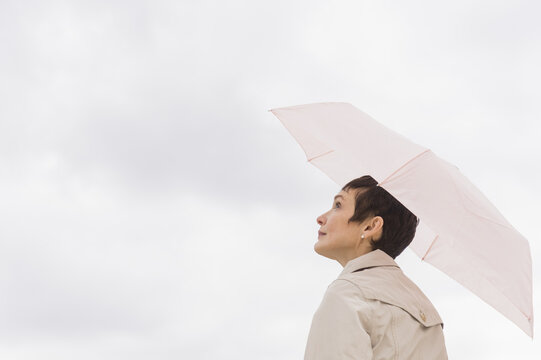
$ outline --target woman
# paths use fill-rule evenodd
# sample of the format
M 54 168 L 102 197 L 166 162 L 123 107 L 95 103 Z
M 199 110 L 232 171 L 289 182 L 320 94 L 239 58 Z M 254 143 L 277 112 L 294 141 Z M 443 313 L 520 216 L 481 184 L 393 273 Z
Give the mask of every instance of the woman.
M 336 280 L 330 284 L 318 309 L 314 315 L 305 352 L 305 360 L 372 359 L 447 359 L 442 321 L 433 305 L 417 286 L 405 276 L 394 260 L 413 240 L 418 222 L 417 217 L 406 208 L 369 176 L 364 176 L 347 183 L 334 200 L 332 209 L 316 218 L 319 225 L 318 240 L 314 247 L 318 254 L 339 262 L 344 268 Z

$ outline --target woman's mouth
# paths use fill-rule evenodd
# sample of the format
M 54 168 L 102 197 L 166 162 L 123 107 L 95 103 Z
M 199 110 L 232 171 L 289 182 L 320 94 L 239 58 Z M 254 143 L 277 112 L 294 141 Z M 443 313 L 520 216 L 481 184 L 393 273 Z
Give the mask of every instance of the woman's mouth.
M 318 231 L 318 237 L 324 235 L 325 235 L 327 234 L 320 231 Z

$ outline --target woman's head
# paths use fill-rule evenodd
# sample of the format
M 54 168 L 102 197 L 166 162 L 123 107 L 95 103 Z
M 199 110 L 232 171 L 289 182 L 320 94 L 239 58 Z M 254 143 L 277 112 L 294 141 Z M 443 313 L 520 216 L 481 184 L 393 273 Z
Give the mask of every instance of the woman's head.
M 363 176 L 349 182 L 335 198 L 332 209 L 321 215 L 317 218 L 317 222 L 321 226 L 318 241 L 314 247 L 315 251 L 321 255 L 338 260 L 343 266 L 349 260 L 376 249 L 381 249 L 394 259 L 412 242 L 419 219 L 383 188 L 377 185 L 377 181 L 370 176 Z

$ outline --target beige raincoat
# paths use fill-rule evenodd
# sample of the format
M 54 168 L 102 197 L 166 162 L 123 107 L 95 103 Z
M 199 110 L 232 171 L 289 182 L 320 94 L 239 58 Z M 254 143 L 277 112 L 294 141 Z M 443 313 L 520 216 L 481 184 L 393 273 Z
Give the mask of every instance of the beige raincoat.
M 344 360 L 348 359 L 363 360 L 407 360 L 432 360 L 447 359 L 443 330 L 443 323 L 435 308 L 424 294 L 410 279 L 406 277 L 393 259 L 381 250 L 376 250 L 349 261 L 337 279 L 330 284 L 319 307 L 314 315 L 305 352 L 304 360 Z

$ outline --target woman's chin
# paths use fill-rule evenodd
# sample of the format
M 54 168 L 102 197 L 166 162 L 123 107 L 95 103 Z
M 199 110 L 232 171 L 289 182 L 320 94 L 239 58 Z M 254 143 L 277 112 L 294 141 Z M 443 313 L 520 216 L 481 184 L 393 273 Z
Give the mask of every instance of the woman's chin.
M 314 249 L 316 253 L 320 255 L 325 257 L 329 257 L 329 252 L 327 248 L 325 243 L 320 240 L 318 240 L 314 245 Z
M 314 244 L 314 251 L 318 254 L 322 256 L 333 260 L 337 260 L 340 253 L 341 248 L 337 246 L 337 244 L 329 239 L 320 239 Z

